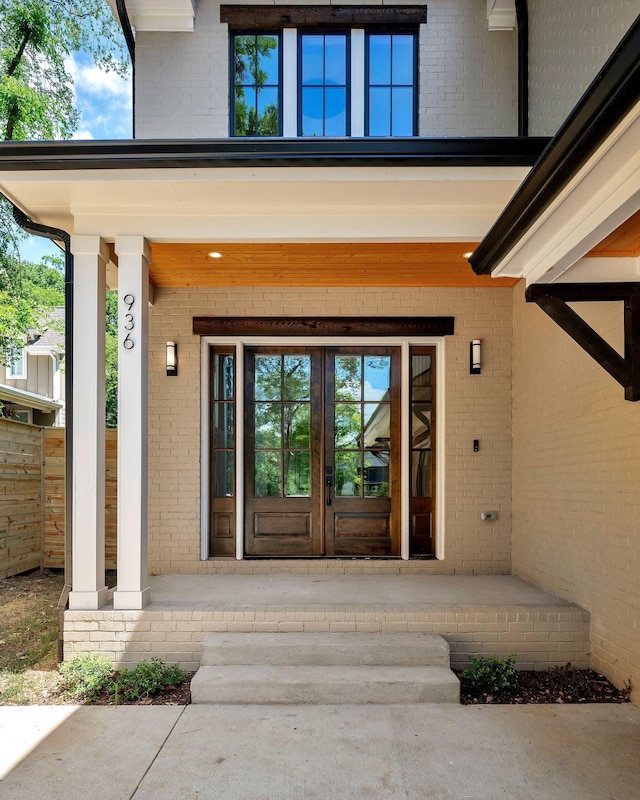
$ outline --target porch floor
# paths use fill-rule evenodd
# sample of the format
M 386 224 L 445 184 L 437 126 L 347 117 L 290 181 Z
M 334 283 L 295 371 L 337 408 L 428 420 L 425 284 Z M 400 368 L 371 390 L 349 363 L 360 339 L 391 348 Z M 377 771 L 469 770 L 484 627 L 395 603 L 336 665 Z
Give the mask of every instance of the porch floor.
M 571 663 L 578 668 L 589 667 L 589 614 L 584 610 L 514 576 L 417 575 L 413 574 L 269 574 L 162 575 L 150 577 L 151 603 L 141 611 L 116 611 L 111 604 L 97 611 L 65 611 L 65 658 L 72 658 L 78 651 L 100 651 L 115 663 L 132 664 L 155 655 L 190 669 L 199 668 L 201 643 L 209 632 L 335 632 L 376 633 L 425 632 L 442 634 L 450 645 L 452 667 L 466 667 L 470 656 L 517 654 L 517 666 L 524 670 Z
M 388 608 L 402 606 L 481 606 L 540 606 L 571 607 L 570 603 L 514 576 L 420 575 L 298 575 L 289 574 L 237 575 L 163 575 L 149 577 L 152 601 L 147 610 L 160 606 L 187 607 L 200 610 L 236 607 L 302 607 L 371 606 Z

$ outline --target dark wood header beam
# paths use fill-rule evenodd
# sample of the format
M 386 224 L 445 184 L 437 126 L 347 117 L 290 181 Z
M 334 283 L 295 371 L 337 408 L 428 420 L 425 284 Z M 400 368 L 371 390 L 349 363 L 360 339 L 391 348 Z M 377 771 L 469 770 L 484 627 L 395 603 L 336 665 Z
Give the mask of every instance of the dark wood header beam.
M 342 336 L 348 337 L 361 336 L 433 336 L 452 335 L 454 331 L 454 317 L 302 317 L 193 317 L 193 331 L 194 335 L 223 336 Z
M 563 284 L 536 284 L 527 288 L 525 296 L 527 302 L 534 302 L 625 389 L 625 399 L 634 402 L 640 400 L 640 283 L 631 282 L 627 283 Z M 624 329 L 625 353 L 624 358 L 595 331 L 567 303 L 582 301 L 594 302 L 605 301 L 624 301 Z
M 257 6 L 222 5 L 220 9 L 220 21 L 229 25 L 232 29 L 245 31 L 254 30 L 266 31 L 288 27 L 305 28 L 337 27 L 408 26 L 415 26 L 427 22 L 427 6 L 332 6 L 328 5 L 288 6 L 261 5 Z

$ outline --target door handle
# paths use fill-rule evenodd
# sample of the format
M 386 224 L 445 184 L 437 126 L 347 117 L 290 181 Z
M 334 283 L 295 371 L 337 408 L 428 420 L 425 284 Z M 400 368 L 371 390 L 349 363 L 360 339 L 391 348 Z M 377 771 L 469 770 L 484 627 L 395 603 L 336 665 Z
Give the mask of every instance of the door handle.
M 326 490 L 325 488 L 326 498 L 326 505 L 331 507 L 332 503 L 331 490 L 333 486 L 333 467 L 325 467 L 325 482 Z

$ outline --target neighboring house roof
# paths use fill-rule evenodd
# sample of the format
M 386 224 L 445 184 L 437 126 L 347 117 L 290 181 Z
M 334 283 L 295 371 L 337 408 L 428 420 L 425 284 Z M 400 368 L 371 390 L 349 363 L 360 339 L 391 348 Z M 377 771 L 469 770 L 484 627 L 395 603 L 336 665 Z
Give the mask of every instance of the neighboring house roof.
M 27 346 L 27 350 L 36 349 L 40 350 L 45 349 L 60 351 L 64 349 L 64 327 L 65 311 L 64 307 L 56 307 L 51 315 L 52 323 L 60 323 L 45 329 L 42 333 L 30 337 Z
M 0 384 L 0 400 L 16 403 L 24 406 L 42 411 L 56 411 L 62 408 L 64 404 L 47 398 L 41 395 L 31 392 L 2 384 Z

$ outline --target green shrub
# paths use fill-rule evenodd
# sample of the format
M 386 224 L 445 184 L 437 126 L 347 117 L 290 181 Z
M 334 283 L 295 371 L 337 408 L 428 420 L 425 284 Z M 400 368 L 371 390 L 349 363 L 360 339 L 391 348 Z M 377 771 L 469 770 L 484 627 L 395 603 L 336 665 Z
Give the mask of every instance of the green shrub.
M 185 681 L 187 673 L 177 665 L 167 665 L 161 658 L 153 657 L 150 662 L 142 661 L 132 670 L 126 668 L 122 669 L 112 688 L 114 695 L 119 694 L 123 699 L 131 701 L 152 697 L 165 688 L 179 686 Z
M 513 692 L 517 687 L 517 673 L 515 668 L 516 654 L 513 654 L 506 658 L 490 657 L 470 658 L 471 667 L 463 671 L 460 677 L 463 686 L 463 690 L 471 694 L 479 695 L 486 694 L 500 696 Z
M 94 653 L 82 653 L 71 660 L 60 665 L 59 670 L 66 690 L 71 696 L 90 700 L 96 697 L 107 685 L 113 672 L 111 662 L 101 655 Z

